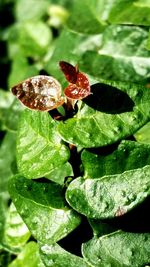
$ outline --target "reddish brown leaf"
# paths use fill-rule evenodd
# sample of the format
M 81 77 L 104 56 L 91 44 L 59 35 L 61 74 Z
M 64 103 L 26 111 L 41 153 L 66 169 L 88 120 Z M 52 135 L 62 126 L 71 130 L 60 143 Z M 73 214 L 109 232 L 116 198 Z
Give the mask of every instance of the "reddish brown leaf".
M 43 111 L 47 111 L 56 108 L 64 103 L 64 99 L 61 95 L 61 86 L 58 81 L 54 78 L 50 76 L 40 75 L 29 78 L 29 79 L 26 80 L 11 88 L 13 94 L 26 106 L 31 109 Z
M 59 63 L 60 67 L 66 78 L 68 82 L 72 83 L 76 83 L 77 79 L 78 69 L 76 65 L 75 67 L 69 63 L 64 61 L 60 61 Z

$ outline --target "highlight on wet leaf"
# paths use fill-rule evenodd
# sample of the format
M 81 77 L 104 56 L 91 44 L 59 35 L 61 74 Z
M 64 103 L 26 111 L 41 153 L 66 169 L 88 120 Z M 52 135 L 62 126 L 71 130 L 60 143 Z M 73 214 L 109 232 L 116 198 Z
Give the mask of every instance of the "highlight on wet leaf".
M 56 108 L 64 103 L 64 97 L 62 97 L 61 92 L 62 89 L 60 83 L 54 78 L 51 76 L 39 75 L 27 79 L 24 81 L 16 85 L 11 88 L 12 93 L 21 101 L 21 103 L 30 109 L 42 111 L 48 111 Z
M 64 93 L 67 98 L 75 100 L 83 99 L 84 98 L 91 94 L 90 90 L 90 86 L 89 81 L 87 77 L 84 73 L 80 72 L 79 73 L 78 65 L 74 66 L 69 63 L 64 61 L 60 61 L 59 63 L 60 67 L 66 78 L 69 83 L 69 85 L 65 88 Z

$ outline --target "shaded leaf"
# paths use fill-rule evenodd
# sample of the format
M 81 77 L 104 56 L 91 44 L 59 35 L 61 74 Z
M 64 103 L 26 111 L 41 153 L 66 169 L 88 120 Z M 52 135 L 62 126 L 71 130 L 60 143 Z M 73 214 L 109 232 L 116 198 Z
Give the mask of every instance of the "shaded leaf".
M 32 241 L 28 243 L 17 257 L 16 259 L 11 262 L 8 266 L 9 267 L 43 267 L 45 266 L 42 262 L 40 258 L 38 247 L 38 245 L 34 242 Z
M 96 178 L 106 175 L 120 174 L 124 172 L 124 171 L 131 170 L 144 167 L 146 165 L 150 165 L 150 146 L 141 144 L 136 143 L 138 142 L 131 141 L 127 141 L 123 140 L 119 145 L 115 151 L 108 153 L 106 148 L 105 150 L 104 148 L 100 149 L 96 152 L 91 152 L 87 150 L 84 150 L 81 155 L 82 162 L 84 170 L 84 175 L 85 177 Z
M 100 237 L 104 235 L 109 234 L 117 230 L 117 227 L 114 226 L 108 223 L 103 221 L 104 220 L 88 219 L 89 222 L 91 227 L 92 227 L 93 230 L 93 234 L 97 236 L 98 237 Z
M 65 184 L 64 183 L 65 178 L 69 176 L 73 176 L 73 172 L 71 164 L 68 162 L 67 162 L 61 166 L 57 167 L 48 174 L 45 177 L 50 180 L 61 185 Z
M 97 147 L 107 145 L 115 142 L 126 137 L 131 135 L 135 132 L 149 120 L 150 112 L 150 108 L 149 104 L 150 98 L 150 91 L 144 87 L 140 85 L 133 84 L 129 83 L 113 82 L 105 81 L 105 84 L 103 83 L 93 85 L 91 88 L 92 95 L 85 99 L 83 104 L 81 108 L 75 116 L 75 117 L 59 123 L 58 130 L 61 136 L 66 142 L 74 144 L 78 146 L 85 147 Z
M 37 181 L 29 180 L 19 175 L 10 180 L 10 193 L 13 201 L 18 211 L 34 237 L 39 241 L 43 243 L 50 244 L 54 243 L 61 239 L 65 236 L 80 224 L 80 218 L 78 214 L 74 211 L 68 208 L 65 201 L 63 194 L 63 188 L 59 185 L 48 181 Z
M 46 244 L 41 244 L 40 250 L 40 254 L 43 261 L 46 267 L 67 267 L 88 267 L 89 265 L 80 257 L 74 255 L 68 252 L 62 248 L 57 244 L 48 245 Z
M 103 31 L 106 25 L 102 20 L 101 22 L 99 18 L 98 20 L 96 5 L 97 7 L 97 1 L 95 2 L 96 1 L 83 0 L 81 1 L 77 0 L 73 2 L 73 4 L 72 9 L 70 13 L 70 16 L 67 23 L 70 29 L 72 30 L 80 33 L 93 34 L 99 33 Z M 81 19 L 76 19 L 79 18 Z
M 83 245 L 82 249 L 83 255 L 90 264 L 97 267 L 115 266 L 116 267 L 132 267 L 130 266 L 139 267 L 144 266 L 149 263 L 150 243 L 150 234 L 136 233 L 127 233 L 120 231 L 108 235 L 98 238 L 100 239 L 94 238 Z
M 20 120 L 18 132 L 17 147 L 17 161 L 19 170 L 25 177 L 30 178 L 37 178 L 42 177 L 48 174 L 52 171 L 59 166 L 63 165 L 69 158 L 69 151 L 67 147 L 63 144 L 56 130 L 57 122 L 52 119 L 48 113 L 35 111 L 25 110 L 22 115 Z
M 150 62 L 149 58 L 150 54 L 146 47 L 148 35 L 147 31 L 139 27 L 133 26 L 110 25 L 112 26 L 107 27 L 102 36 L 102 42 L 100 48 L 96 51 L 88 51 L 84 53 L 81 59 L 80 64 L 81 69 L 85 72 L 95 77 L 109 80 L 124 81 L 143 83 L 150 79 Z
M 150 4 L 149 0 L 134 0 L 130 1 L 122 0 L 116 0 L 118 1 L 114 1 L 114 3 L 110 13 L 109 18 L 108 17 L 109 22 L 116 24 L 128 24 L 141 25 L 145 25 L 149 26 L 150 24 L 150 15 L 149 17 L 150 9 Z
M 85 179 L 81 178 L 78 178 L 71 182 L 66 192 L 66 196 L 67 200 L 71 207 L 72 207 L 80 213 L 85 215 L 90 218 L 101 219 L 115 217 L 120 216 L 126 213 L 131 210 L 136 206 L 143 202 L 150 193 L 150 183 L 149 179 L 150 171 L 150 165 L 145 166 L 145 167 L 133 170 L 126 171 L 120 174 L 103 176 L 102 178 L 93 179 L 89 178 Z

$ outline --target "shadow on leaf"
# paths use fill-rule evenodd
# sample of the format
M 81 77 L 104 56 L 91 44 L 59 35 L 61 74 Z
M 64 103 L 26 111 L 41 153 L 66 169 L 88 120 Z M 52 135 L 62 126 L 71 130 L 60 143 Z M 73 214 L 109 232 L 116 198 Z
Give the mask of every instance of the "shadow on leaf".
M 112 86 L 101 83 L 99 83 L 91 86 L 91 92 L 92 94 L 83 100 L 87 105 L 99 111 L 112 114 L 118 114 L 120 113 L 133 111 L 134 103 L 130 97 L 124 92 Z

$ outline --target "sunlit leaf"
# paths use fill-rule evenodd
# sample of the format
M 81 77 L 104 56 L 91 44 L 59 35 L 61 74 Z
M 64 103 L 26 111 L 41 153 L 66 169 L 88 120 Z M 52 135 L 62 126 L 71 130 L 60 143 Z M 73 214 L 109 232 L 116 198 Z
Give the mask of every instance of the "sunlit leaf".
M 52 171 L 57 167 L 63 165 L 69 158 L 70 154 L 68 148 L 62 143 L 61 139 L 56 130 L 57 122 L 52 119 L 48 113 L 35 111 L 25 110 L 21 117 L 18 131 L 17 150 L 17 161 L 19 170 L 25 177 L 30 178 L 37 178 L 42 177 L 48 174 Z
M 149 14 L 150 10 L 150 4 L 149 0 L 134 0 L 130 1 L 122 0 L 116 0 L 118 1 L 114 1 L 113 6 L 110 13 L 109 18 L 108 17 L 109 22 L 116 24 L 128 24 L 141 25 L 145 25 L 149 26 L 150 24 L 150 18 Z
M 57 244 L 48 245 L 46 244 L 41 244 L 40 249 L 40 254 L 43 261 L 46 267 L 50 267 L 48 266 L 55 267 L 57 266 L 62 267 L 88 267 L 89 265 L 80 257 L 74 255 L 68 252 L 62 248 Z
M 68 207 L 63 194 L 63 188 L 59 185 L 55 183 L 49 182 L 48 180 L 39 182 L 39 181 L 30 180 L 18 175 L 10 181 L 10 193 L 17 210 L 21 216 L 28 227 L 33 236 L 39 241 L 43 243 L 50 244 L 54 243 L 61 239 L 74 229 L 80 224 L 80 216 L 74 211 Z
M 107 27 L 102 36 L 102 40 L 100 48 L 96 51 L 86 51 L 83 55 L 80 62 L 80 67 L 84 72 L 93 76 L 94 77 L 110 80 L 134 82 L 142 83 L 146 83 L 150 78 L 150 62 L 149 58 L 150 56 L 150 52 L 146 49 L 148 34 L 147 30 L 135 26 L 131 27 L 131 26 L 112 25 Z
M 36 243 L 32 241 L 28 243 L 17 257 L 17 258 L 12 261 L 8 266 L 9 267 L 45 267 L 45 266 L 42 262 L 40 258 L 38 247 L 37 243 Z
M 112 82 L 104 81 L 104 83 L 96 84 L 91 87 L 91 95 L 85 100 L 83 105 L 76 115 L 72 118 L 60 123 L 58 126 L 58 130 L 62 138 L 69 143 L 75 144 L 75 145 L 83 147 L 98 147 L 110 144 L 131 135 L 135 132 L 149 120 L 150 114 L 150 107 L 149 103 L 150 99 L 150 91 L 144 87 L 135 84 L 116 82 Z
M 66 195 L 67 200 L 71 207 L 90 218 L 100 219 L 116 217 L 121 216 L 131 210 L 138 205 L 144 201 L 150 194 L 150 183 L 149 179 L 150 171 L 150 165 L 145 166 L 145 167 L 137 169 L 126 171 L 120 174 L 108 175 L 98 178 L 93 179 L 89 177 L 88 179 L 78 178 L 71 182 L 67 190 Z
M 130 266 L 138 267 L 145 266 L 149 261 L 150 234 L 146 233 L 147 234 L 141 233 L 127 233 L 120 231 L 113 233 L 109 235 L 103 236 L 99 238 L 94 238 L 83 245 L 82 250 L 84 258 L 85 257 L 89 264 L 92 264 L 92 266 L 101 267 L 111 266 L 120 267 L 132 267 Z

